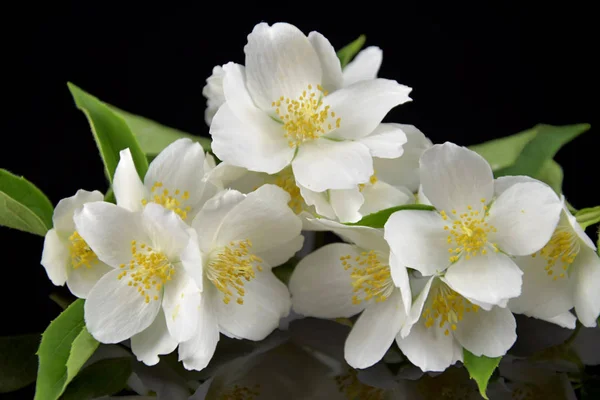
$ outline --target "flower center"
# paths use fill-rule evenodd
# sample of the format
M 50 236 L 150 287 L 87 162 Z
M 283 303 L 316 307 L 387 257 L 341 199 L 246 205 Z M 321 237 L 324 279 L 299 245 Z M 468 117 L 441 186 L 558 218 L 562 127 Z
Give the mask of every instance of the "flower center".
M 468 212 L 458 215 L 456 210 L 452 210 L 452 225 L 446 225 L 443 229 L 450 232 L 447 238 L 447 243 L 455 246 L 448 249 L 450 262 L 456 262 L 464 252 L 468 261 L 473 256 L 480 254 L 484 255 L 488 252 L 486 248 L 488 233 L 497 231 L 495 227 L 485 222 L 488 207 L 484 204 L 484 215 L 480 215 L 480 211 L 474 211 L 472 206 L 467 206 Z M 440 213 L 444 221 L 448 221 L 449 217 L 443 209 Z M 495 252 L 499 251 L 495 244 L 491 244 Z M 486 199 L 481 199 L 481 203 L 485 203 Z
M 570 266 L 576 258 L 580 250 L 580 245 L 577 235 L 572 232 L 567 228 L 558 228 L 554 233 L 552 237 L 545 247 L 540 250 L 540 255 L 547 260 L 547 264 L 545 268 L 547 272 L 548 276 L 552 276 L 553 280 L 566 277 L 566 274 Z M 554 269 L 558 264 L 562 264 L 563 265 L 556 274 Z M 537 256 L 534 253 L 532 257 Z
M 137 243 L 134 239 L 131 243 L 132 260 L 127 264 L 120 264 L 122 270 L 118 277 L 119 281 L 127 276 L 129 279 L 128 286 L 136 287 L 140 295 L 144 297 L 147 304 L 152 300 L 159 300 L 158 294 L 165 284 L 172 279 L 175 269 L 166 256 L 161 252 L 155 251 L 153 248 L 142 243 L 138 248 Z
M 226 246 L 218 250 L 210 259 L 207 270 L 207 277 L 220 292 L 224 293 L 223 302 L 228 305 L 235 291 L 237 296 L 237 303 L 241 305 L 244 302 L 243 297 L 245 295 L 244 280 L 249 281 L 255 277 L 255 269 L 262 272 L 262 259 L 249 252 L 252 245 L 249 239 L 244 241 L 231 242 Z
M 306 205 L 302 196 L 300 190 L 297 185 L 294 177 L 291 168 L 287 168 L 276 174 L 275 185 L 279 186 L 289 194 L 291 198 L 287 205 L 297 214 L 300 214 L 304 209 Z
M 395 286 L 392 281 L 389 266 L 381 263 L 376 252 L 372 250 L 368 252 L 363 252 L 353 260 L 351 255 L 341 256 L 340 260 L 345 270 L 352 268 L 351 276 L 352 280 L 352 285 L 356 294 L 352 297 L 353 304 L 359 304 L 363 301 L 367 301 L 375 298 L 375 302 L 381 302 L 386 300 L 392 292 Z
M 187 214 L 191 209 L 191 207 L 182 205 L 189 199 L 189 192 L 185 190 L 182 194 L 178 188 L 171 193 L 168 189 L 160 189 L 164 186 L 162 182 L 155 182 L 151 189 L 152 197 L 150 201 L 160 205 L 167 209 L 174 211 L 177 214 L 184 220 L 187 218 Z M 143 198 L 142 203 L 145 206 L 149 201 Z
M 249 387 L 236 385 L 231 389 L 224 392 L 220 395 L 219 400 L 253 400 L 260 395 L 260 385 L 256 384 L 255 386 L 251 388 Z
M 330 111 L 330 105 L 323 105 L 322 98 L 328 94 L 321 85 L 317 85 L 315 91 L 310 83 L 307 88 L 298 99 L 291 99 L 283 96 L 271 103 L 279 119 L 283 122 L 286 133 L 284 135 L 288 140 L 290 148 L 295 148 L 307 141 L 313 140 L 332 130 L 334 124 L 336 129 L 340 127 L 341 117 L 335 118 L 335 112 Z
M 346 374 L 335 377 L 336 383 L 340 392 L 344 394 L 348 400 L 360 399 L 363 400 L 382 400 L 384 397 L 384 392 L 382 389 L 369 386 L 363 383 L 358 379 L 356 370 L 350 369 Z
M 369 182 L 370 183 L 358 184 L 359 190 L 361 192 L 369 185 L 374 185 L 378 180 L 375 173 L 370 177 Z
M 70 242 L 69 250 L 71 258 L 71 262 L 74 269 L 77 269 L 84 265 L 87 268 L 91 268 L 93 264 L 97 262 L 98 258 L 85 241 L 79 234 L 76 230 L 69 238 Z
M 422 314 L 426 328 L 431 328 L 437 322 L 438 327 L 444 330 L 445 336 L 449 335 L 450 330 L 455 331 L 458 323 L 462 320 L 465 312 L 478 312 L 479 306 L 475 305 L 447 286 L 442 284 L 433 289 L 429 296 L 428 302 Z

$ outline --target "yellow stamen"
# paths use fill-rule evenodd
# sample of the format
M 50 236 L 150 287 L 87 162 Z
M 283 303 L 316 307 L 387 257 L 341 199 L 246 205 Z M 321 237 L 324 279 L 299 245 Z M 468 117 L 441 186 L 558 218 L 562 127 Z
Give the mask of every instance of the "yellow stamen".
M 76 230 L 69 238 L 70 242 L 69 247 L 70 254 L 72 267 L 75 269 L 81 268 L 79 267 L 84 266 L 87 268 L 91 268 L 98 260 L 96 255 Z
M 578 237 L 569 227 L 563 226 L 557 228 L 550 240 L 545 247 L 541 249 L 539 253 L 547 262 L 545 268 L 549 277 L 550 275 L 554 281 L 567 276 L 564 272 L 568 272 L 571 265 L 575 260 L 580 250 L 580 245 Z M 559 268 L 559 271 L 555 273 L 555 268 Z M 535 254 L 531 256 L 536 257 Z
M 173 211 L 177 214 L 184 220 L 188 217 L 188 214 L 192 207 L 184 205 L 185 201 L 189 199 L 189 191 L 184 191 L 182 195 L 180 189 L 175 189 L 172 194 L 168 189 L 158 190 L 164 186 L 162 182 L 156 181 L 151 189 L 152 197 L 150 201 L 160 205 L 168 209 Z M 148 200 L 146 198 L 141 201 L 144 206 L 148 204 Z
M 448 231 L 447 242 L 451 246 L 448 250 L 450 254 L 449 258 L 450 262 L 456 262 L 463 254 L 468 261 L 472 257 L 479 254 L 483 255 L 487 254 L 488 234 L 497 232 L 495 227 L 485 222 L 486 212 L 482 213 L 473 210 L 473 206 L 467 206 L 468 211 L 459 215 L 456 210 L 451 210 L 452 218 L 444 211 L 439 212 L 444 221 L 452 220 L 452 224 L 445 225 L 444 230 Z M 499 251 L 495 244 L 489 243 L 495 252 Z M 485 199 L 481 199 L 481 203 L 485 203 Z
M 302 196 L 299 188 L 296 183 L 291 167 L 288 167 L 281 171 L 275 175 L 275 184 L 285 190 L 290 196 L 290 200 L 287 205 L 297 214 L 299 214 L 305 209 L 306 205 Z
M 444 334 L 447 336 L 453 331 L 457 330 L 457 325 L 463 318 L 465 312 L 478 312 L 479 308 L 444 284 L 439 284 L 432 288 L 422 315 L 423 320 L 426 327 L 430 328 L 437 325 L 438 329 L 444 329 Z
M 368 252 L 363 252 L 352 260 L 352 256 L 348 255 L 340 257 L 341 264 L 346 271 L 352 268 L 351 276 L 352 280 L 352 285 L 356 294 L 352 297 L 353 304 L 359 304 L 363 301 L 367 301 L 374 298 L 376 302 L 385 301 L 392 292 L 395 286 L 392 281 L 389 266 L 381 263 L 376 252 L 372 250 Z

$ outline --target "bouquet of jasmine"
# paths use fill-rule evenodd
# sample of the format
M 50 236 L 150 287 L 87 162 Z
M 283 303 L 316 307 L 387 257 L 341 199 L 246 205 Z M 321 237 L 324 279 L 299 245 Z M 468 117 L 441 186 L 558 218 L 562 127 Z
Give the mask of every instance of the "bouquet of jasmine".
M 39 359 L 31 376 L 18 365 L 28 358 L 16 351 L 7 356 L 13 366 L 1 391 L 15 390 L 36 380 L 36 399 L 90 399 L 105 396 L 175 399 L 326 399 L 563 398 L 590 394 L 599 383 L 585 366 L 600 363 L 589 348 L 600 311 L 600 257 L 585 229 L 600 221 L 600 206 L 576 210 L 561 193 L 562 168 L 552 159 L 560 147 L 590 128 L 585 124 L 558 126 L 539 125 L 519 134 L 466 148 L 450 142 L 434 144 L 414 125 L 381 122 L 391 109 L 409 101 L 411 89 L 394 80 L 377 77 L 383 54 L 378 47 L 363 48 L 364 36 L 337 52 L 321 33 L 304 34 L 291 24 L 258 24 L 248 36 L 244 65 L 230 63 L 215 67 L 204 89 L 211 140 L 187 134 L 118 109 L 69 84 L 76 105 L 87 116 L 110 182 L 106 192 L 82 189 L 53 205 L 33 184 L 3 169 L 0 176 L 0 224 L 46 237 L 40 261 L 53 285 L 66 285 L 74 297 L 62 301 L 66 309 L 41 335 L 1 338 L 2 352 L 28 340 Z

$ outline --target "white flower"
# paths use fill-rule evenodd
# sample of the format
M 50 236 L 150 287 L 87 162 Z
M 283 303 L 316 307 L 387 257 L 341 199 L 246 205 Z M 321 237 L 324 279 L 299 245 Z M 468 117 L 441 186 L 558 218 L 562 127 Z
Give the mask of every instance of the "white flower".
M 211 162 L 205 159 L 205 155 L 201 145 L 186 138 L 177 140 L 168 146 L 151 162 L 142 184 L 132 159 L 129 149 L 121 150 L 120 155 L 120 160 L 116 169 L 113 181 L 113 188 L 118 205 L 131 211 L 141 211 L 148 203 L 155 203 L 173 211 L 187 223 L 191 221 L 207 199 L 211 197 L 216 193 L 217 189 L 213 184 L 205 181 L 205 168 L 211 166 Z
M 343 87 L 349 86 L 357 82 L 376 79 L 380 67 L 382 62 L 383 54 L 382 50 L 374 45 L 359 52 L 353 60 L 345 66 L 342 72 L 343 79 Z
M 504 355 L 516 340 L 516 325 L 514 317 L 508 308 L 492 307 L 489 311 L 481 308 L 450 288 L 443 280 L 436 276 L 426 278 L 412 279 L 413 293 L 418 293 L 401 332 L 397 337 L 398 346 L 409 360 L 424 371 L 442 371 L 457 361 L 462 361 L 463 347 L 478 356 L 497 357 Z
M 320 34 L 313 32 L 307 37 L 291 24 L 279 23 L 270 26 L 261 22 L 247 38 L 245 67 L 231 63 L 224 65 L 223 89 L 226 101 L 219 109 L 212 122 L 210 131 L 213 138 L 213 151 L 223 161 L 255 171 L 275 174 L 291 164 L 294 175 L 299 184 L 318 193 L 328 189 L 350 189 L 359 184 L 368 182 L 373 173 L 372 156 L 395 157 L 402 149 L 397 143 L 403 139 L 398 135 L 377 135 L 374 131 L 390 109 L 409 100 L 408 94 L 411 89 L 392 80 L 378 79 L 358 82 L 346 88 L 342 88 L 342 74 L 339 61 L 331 44 Z M 395 147 L 398 153 L 389 155 Z
M 575 317 L 569 312 L 574 306 L 580 322 L 587 327 L 594 327 L 600 311 L 600 259 L 597 254 L 595 245 L 578 223 L 575 218 L 563 204 L 560 220 L 549 242 L 538 252 L 530 256 L 519 257 L 515 260 L 523 272 L 523 289 L 519 298 L 511 299 L 508 305 L 513 312 L 549 321 L 571 329 L 575 327 Z M 527 177 L 508 177 L 502 179 L 506 188 L 521 182 L 532 181 Z
M 202 267 L 201 258 L 194 232 L 174 213 L 156 204 L 148 204 L 142 212 L 133 212 L 109 203 L 87 203 L 74 217 L 76 229 L 99 258 L 113 269 L 102 277 L 90 291 L 85 304 L 85 318 L 87 329 L 101 343 L 118 343 L 131 337 L 132 350 L 139 360 L 151 365 L 158 363 L 158 354 L 168 354 L 181 342 L 191 338 L 194 333 L 199 317 L 198 309 L 202 287 Z
M 385 224 L 385 237 L 389 244 L 393 255 L 390 260 L 393 279 L 399 284 L 406 278 L 406 266 L 415 269 L 425 276 L 443 274 L 442 279 L 450 288 L 474 303 L 488 310 L 494 305 L 506 306 L 508 299 L 516 297 L 521 293 L 522 273 L 510 256 L 528 255 L 541 249 L 550 238 L 558 222 L 561 206 L 559 199 L 548 186 L 540 182 L 525 182 L 516 184 L 503 191 L 499 190 L 502 185 L 495 184 L 490 166 L 481 156 L 465 148 L 449 143 L 435 145 L 423 153 L 420 162 L 420 176 L 424 194 L 436 208 L 437 212 L 410 210 L 394 213 Z
M 319 222 L 344 238 L 356 244 L 338 243 L 326 245 L 302 259 L 296 267 L 289 283 L 292 299 L 293 309 L 300 314 L 322 318 L 348 317 L 362 312 L 346 341 L 345 348 L 345 357 L 349 365 L 359 369 L 371 366 L 381 359 L 399 333 L 406 316 L 403 298 L 410 299 L 410 287 L 397 288 L 392 280 L 388 264 L 389 250 L 381 231 L 373 228 L 358 226 L 346 226 L 330 221 L 323 220 Z
M 218 109 L 225 101 L 223 90 L 223 78 L 225 73 L 222 66 L 215 66 L 210 77 L 206 79 L 207 84 L 204 87 L 202 91 L 203 96 L 207 99 L 207 107 L 205 111 L 205 122 L 209 127 L 212 121 L 212 120 Z
M 248 195 L 232 190 L 224 191 L 208 201 L 191 224 L 197 233 L 199 246 L 202 254 L 202 269 L 197 269 L 197 280 L 204 279 L 196 334 L 189 340 L 179 345 L 179 357 L 187 369 L 203 369 L 211 359 L 219 338 L 219 332 L 231 337 L 260 341 L 277 328 L 280 319 L 288 314 L 291 304 L 288 289 L 271 273 L 271 268 L 285 262 L 302 247 L 301 221 L 288 207 L 289 196 L 281 189 L 273 185 L 264 185 Z
M 103 194 L 97 191 L 90 192 L 83 190 L 78 190 L 74 196 L 63 199 L 56 206 L 53 216 L 53 228 L 48 231 L 45 237 L 41 263 L 45 269 L 50 279 L 54 285 L 61 286 L 66 282 L 69 289 L 76 297 L 85 298 L 93 286 L 104 274 L 112 269 L 102 262 L 90 248 L 77 231 L 73 219 L 74 213 L 86 203 L 103 201 Z

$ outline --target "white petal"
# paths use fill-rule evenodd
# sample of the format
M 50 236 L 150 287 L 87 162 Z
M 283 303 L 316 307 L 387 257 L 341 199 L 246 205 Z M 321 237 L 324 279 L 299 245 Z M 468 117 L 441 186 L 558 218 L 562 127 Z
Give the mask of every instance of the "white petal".
M 289 146 L 288 139 L 284 137 L 285 132 L 281 124 L 264 115 L 265 118 L 252 114 L 250 119 L 248 115 L 241 116 L 235 115 L 227 102 L 218 111 L 214 117 L 210 129 L 210 133 L 213 140 L 211 147 L 218 158 L 233 165 L 246 168 L 253 171 L 264 172 L 271 174 L 277 173 L 290 163 L 294 155 L 295 149 Z
M 149 203 L 144 209 L 142 214 L 143 218 L 143 226 L 150 240 L 149 245 L 165 254 L 168 259 L 177 259 L 179 255 L 188 244 L 190 237 L 187 231 L 187 225 L 173 212 L 157 204 Z
M 326 218 L 333 220 L 337 219 L 335 212 L 331 204 L 328 199 L 328 191 L 318 192 L 313 191 L 306 188 L 301 185 L 298 185 L 301 194 L 305 202 L 309 206 L 314 206 L 316 213 Z
M 364 198 L 358 187 L 352 189 L 330 190 L 329 193 L 329 201 L 336 215 L 340 222 L 358 222 L 363 216 L 358 212 L 364 202 Z
M 413 285 L 412 290 L 409 285 L 409 294 L 413 291 L 418 294 L 414 301 L 411 301 L 411 305 L 405 322 L 401 330 L 399 337 L 404 338 L 408 336 L 411 331 L 413 326 L 418 323 L 421 317 L 424 305 L 428 298 L 433 284 L 437 278 L 435 275 L 428 278 L 414 279 L 412 281 Z M 439 285 L 441 283 L 437 282 L 435 283 Z M 419 290 L 420 285 L 423 287 Z M 421 324 L 425 322 L 421 320 Z
M 355 294 L 352 284 L 351 269 L 345 270 L 340 257 L 350 255 L 352 260 L 363 251 L 355 246 L 343 243 L 333 243 L 325 246 L 308 255 L 299 262 L 295 268 L 289 282 L 289 287 L 292 297 L 292 303 L 294 311 L 303 315 L 324 318 L 350 317 L 365 309 L 365 303 L 353 304 L 352 298 Z
M 151 299 L 147 304 L 142 295 L 132 286 L 128 286 L 128 279 L 118 279 L 121 270 L 113 270 L 102 277 L 90 292 L 85 303 L 85 322 L 88 329 L 94 338 L 103 343 L 117 343 L 130 338 L 134 335 L 139 333 L 151 325 L 160 310 L 161 299 L 155 300 Z
M 354 83 L 365 80 L 371 80 L 376 78 L 382 62 L 383 54 L 382 50 L 374 45 L 359 52 L 355 58 L 351 62 L 347 64 L 343 71 L 343 82 L 344 86 L 348 86 Z
M 403 353 L 412 363 L 420 368 L 424 371 L 443 371 L 456 362 L 462 360 L 461 355 L 462 351 L 461 347 L 451 334 L 445 335 L 443 330 L 435 326 L 427 328 L 423 321 L 418 321 L 412 328 L 409 335 L 403 339 L 400 334 L 396 338 L 396 342 Z
M 461 345 L 472 353 L 477 356 L 497 357 L 505 355 L 509 348 L 513 345 L 517 338 L 516 331 L 516 322 L 510 310 L 506 308 L 495 307 L 488 311 L 478 310 L 478 312 L 463 313 L 463 320 L 457 323 L 457 329 L 454 333 L 455 337 Z
M 357 246 L 367 250 L 374 250 L 386 254 L 389 252 L 389 247 L 383 236 L 382 230 L 366 226 L 357 226 L 345 225 L 335 221 L 331 221 L 324 219 L 316 219 L 312 222 L 325 227 L 346 241 L 356 244 Z
M 597 248 L 591 239 L 585 232 L 585 231 L 577 221 L 576 217 L 571 214 L 564 202 L 564 196 L 562 196 L 563 204 L 563 212 L 561 216 L 561 220 L 559 221 L 559 225 L 563 225 L 563 219 L 567 221 L 567 222 L 576 234 L 586 246 L 596 252 Z
M 72 294 L 80 298 L 86 298 L 93 287 L 99 280 L 103 276 L 114 269 L 98 260 L 92 263 L 90 268 L 88 268 L 84 265 L 76 269 L 71 270 L 67 279 L 67 285 Z
M 577 318 L 569 311 L 549 318 L 537 318 L 557 325 L 561 327 L 569 329 L 575 329 L 576 325 Z
M 322 71 L 322 77 L 321 84 L 325 90 L 332 92 L 342 87 L 343 83 L 342 71 L 340 61 L 336 54 L 335 50 L 329 41 L 320 33 L 314 31 L 309 33 L 308 38 L 317 54 L 320 60 Z
M 394 186 L 404 186 L 414 193 L 418 191 L 420 181 L 419 160 L 424 151 L 433 145 L 431 141 L 419 130 L 414 125 L 396 124 L 390 124 L 401 129 L 405 134 L 407 138 L 407 142 L 403 146 L 403 153 L 401 157 L 393 159 L 374 158 L 374 169 L 379 179 Z
M 198 312 L 197 326 L 193 338 L 179 345 L 179 360 L 183 362 L 184 367 L 189 370 L 202 370 L 207 366 L 215 351 L 219 338 L 219 330 L 216 316 L 210 302 L 210 296 L 204 291 L 201 295 L 201 301 Z M 209 286 L 208 281 L 205 285 Z
M 165 284 L 164 289 L 163 301 L 162 305 L 166 320 L 166 325 L 171 336 L 178 342 L 183 342 L 190 339 L 195 333 L 199 313 L 198 308 L 200 304 L 200 292 L 194 280 L 184 271 L 180 269 L 173 274 L 173 279 Z
M 391 250 L 395 255 L 399 264 L 419 271 L 424 275 L 429 276 L 445 270 L 450 263 L 448 249 L 447 234 L 444 229 L 445 223 L 438 213 L 429 211 L 411 210 L 403 210 L 395 213 L 390 216 L 384 227 L 384 237 L 389 244 Z
M 195 282 L 198 289 L 202 292 L 203 288 L 204 263 L 202 254 L 199 248 L 198 238 L 195 230 L 190 228 L 187 233 L 191 236 L 187 246 L 183 249 L 179 255 L 179 259 L 183 268 Z
M 99 201 L 103 201 L 104 196 L 98 191 L 93 191 L 91 192 L 81 189 L 76 192 L 76 195 L 60 200 L 54 209 L 53 218 L 53 227 L 58 231 L 69 235 L 72 234 L 75 229 L 73 218 L 75 211 L 81 207 L 86 203 Z
M 131 350 L 136 356 L 138 361 L 150 366 L 156 365 L 159 361 L 159 355 L 164 355 L 169 354 L 174 351 L 177 346 L 177 341 L 170 336 L 165 320 L 164 312 L 160 311 L 150 326 L 141 332 L 131 337 Z
M 398 287 L 401 293 L 403 302 L 405 309 L 406 314 L 409 315 L 410 310 L 412 306 L 412 293 L 408 273 L 408 269 L 404 266 L 399 263 L 394 253 L 390 252 L 389 257 L 389 263 L 391 276 L 394 283 L 396 287 Z
M 271 104 L 282 96 L 295 100 L 309 84 L 316 85 L 321 83 L 322 73 L 319 57 L 307 37 L 295 26 L 285 23 L 277 23 L 270 27 L 265 23 L 260 23 L 255 26 L 252 32 L 248 37 L 248 42 L 244 49 L 246 56 L 245 60 L 248 89 L 255 103 L 264 110 L 272 108 Z
M 303 247 L 304 241 L 304 236 L 301 235 L 296 237 L 288 242 L 272 248 L 264 252 L 259 253 L 256 255 L 266 262 L 269 266 L 274 267 L 278 266 L 287 262 L 291 258 Z
M 406 135 L 397 124 L 392 124 L 380 123 L 372 133 L 360 140 L 360 142 L 368 147 L 373 157 L 387 158 L 390 159 L 401 157 L 403 153 L 403 146 L 407 141 Z
M 132 239 L 149 245 L 149 238 L 144 230 L 140 214 L 131 212 L 114 204 L 101 202 L 86 204 L 74 217 L 76 228 L 80 235 L 84 239 L 100 260 L 116 269 L 121 264 L 128 263 L 132 259 L 131 246 Z
M 560 200 L 552 190 L 545 184 L 529 182 L 515 184 L 502 193 L 494 202 L 490 208 L 487 223 L 496 228 L 497 232 L 491 232 L 488 236 L 488 241 L 497 244 L 501 250 L 511 255 L 529 255 L 541 249 L 550 239 L 559 220 L 562 207 Z
M 349 365 L 355 368 L 366 368 L 371 366 L 380 360 L 392 344 L 402 325 L 406 316 L 399 291 L 395 291 L 386 301 L 372 303 L 364 310 L 354 325 L 346 341 L 344 350 L 345 354 L 345 358 Z
M 120 159 L 113 178 L 113 188 L 116 201 L 119 206 L 131 211 L 140 211 L 143 207 L 142 200 L 147 199 L 149 195 L 140 178 L 137 171 L 129 148 L 120 151 Z
M 270 269 L 266 268 L 262 271 L 257 271 L 255 278 L 244 283 L 245 294 L 243 298 L 244 304 L 241 305 L 232 300 L 228 305 L 223 302 L 221 293 L 216 291 L 216 295 L 212 296 L 212 304 L 216 311 L 218 321 L 220 328 L 238 337 L 256 341 L 263 339 L 276 329 L 281 318 L 288 315 L 291 305 L 290 297 L 287 287 L 273 275 Z
M 332 111 L 340 118 L 340 127 L 327 134 L 328 136 L 340 139 L 358 139 L 363 138 L 375 130 L 381 121 L 392 108 L 411 100 L 409 94 L 412 89 L 392 80 L 380 79 L 361 81 L 332 93 L 324 98 L 324 104 L 329 105 Z
M 545 319 L 550 318 L 568 311 L 573 307 L 573 298 L 571 280 L 567 278 L 563 279 L 553 279 L 553 276 L 549 276 L 545 268 L 547 265 L 547 260 L 538 255 L 534 258 L 530 256 L 516 257 L 515 262 L 523 272 L 523 282 L 521 295 L 509 301 L 508 306 L 512 312 L 524 314 L 531 317 Z
M 357 142 L 347 141 L 335 141 L 324 139 L 318 139 L 302 145 L 292 163 L 293 174 L 299 184 L 313 191 L 320 192 L 330 189 L 351 189 L 358 184 L 367 182 L 373 174 L 372 158 L 367 147 Z
M 223 90 L 223 78 L 225 74 L 222 66 L 215 66 L 210 77 L 206 79 L 206 84 L 203 88 L 202 93 L 207 100 L 207 107 L 205 111 L 205 121 L 208 126 L 210 126 L 213 117 L 218 109 L 225 101 Z
M 67 272 L 69 268 L 72 268 L 67 238 L 61 238 L 55 228 L 52 228 L 46 233 L 41 261 L 42 266 L 44 267 L 49 278 L 55 286 L 61 286 L 65 284 L 68 274 Z
M 597 319 L 600 313 L 600 260 L 594 251 L 586 247 L 582 247 L 572 267 L 571 278 L 575 281 L 574 294 L 575 308 L 578 318 L 585 327 L 595 327 Z
M 501 253 L 497 253 L 489 249 L 486 255 L 479 254 L 468 259 L 464 256 L 448 268 L 445 276 L 445 280 L 451 288 L 465 297 L 490 304 L 498 304 L 503 300 L 519 296 L 521 292 L 522 280 L 522 272 L 514 262 L 507 256 Z
M 406 188 L 392 186 L 382 181 L 377 181 L 375 184 L 367 186 L 363 189 L 362 194 L 364 198 L 364 203 L 360 209 L 360 213 L 364 216 L 389 208 L 401 205 L 410 204 L 414 203 L 416 197 Z
M 226 246 L 230 241 L 245 240 L 251 240 L 253 253 L 260 253 L 285 244 L 300 235 L 302 224 L 300 220 L 287 205 L 289 201 L 289 194 L 277 186 L 273 185 L 263 185 L 255 191 L 249 194 L 226 215 L 217 232 L 215 242 L 216 246 Z
M 235 166 L 226 162 L 222 162 L 209 171 L 205 176 L 205 180 L 209 181 L 221 189 L 232 188 L 232 183 L 241 180 L 245 180 L 246 174 L 255 174 L 242 167 Z M 261 175 L 260 173 L 256 173 Z
M 518 183 L 535 182 L 541 182 L 531 177 L 527 176 L 518 175 L 520 176 L 505 176 L 494 179 L 494 189 L 496 197 L 500 196 L 506 190 Z
M 494 192 L 493 176 L 491 168 L 485 159 L 476 153 L 464 147 L 458 146 L 449 142 L 439 145 L 435 145 L 424 152 L 420 160 L 420 177 L 424 194 L 438 210 L 450 211 L 455 210 L 460 214 L 467 211 L 469 205 L 476 211 L 483 211 L 483 198 L 487 204 L 492 200 Z

